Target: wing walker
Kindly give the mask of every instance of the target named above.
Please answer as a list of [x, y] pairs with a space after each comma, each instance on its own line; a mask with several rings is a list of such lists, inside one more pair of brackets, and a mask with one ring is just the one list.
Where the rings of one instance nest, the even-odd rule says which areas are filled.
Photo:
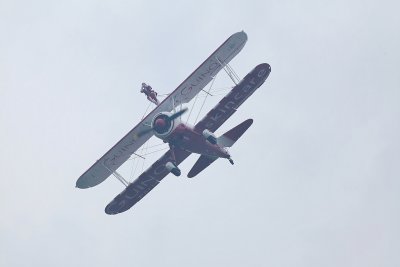
[[[227, 149], [235, 143], [253, 123], [252, 119], [246, 120], [220, 136], [215, 135], [215, 131], [230, 117], [234, 114], [240, 105], [249, 97], [265, 82], [271, 71], [270, 65], [266, 63], [259, 64], [240, 81], [237, 76], [228, 64], [242, 49], [247, 41], [247, 34], [242, 31], [232, 35], [185, 80], [161, 102], [157, 98], [157, 93], [146, 83], [142, 84], [141, 92], [145, 94], [148, 100], [157, 106], [115, 145], [98, 160], [84, 173], [80, 176], [76, 183], [77, 188], [88, 188], [98, 185], [112, 175], [124, 184], [125, 189], [106, 206], [105, 210], [106, 214], [118, 214], [129, 209], [145, 196], [149, 192], [165, 177], [170, 173], [180, 177], [181, 171], [178, 166], [183, 161], [192, 153], [201, 155], [187, 175], [188, 179], [194, 177], [206, 168], [218, 158], [225, 158], [232, 164], [234, 163]], [[180, 117], [189, 109], [182, 108], [182, 104], [190, 103], [217, 74], [223, 68], [233, 81], [235, 85], [229, 93], [202, 119], [193, 126], [183, 122]], [[156, 161], [135, 180], [131, 183], [127, 181], [116, 170], [133, 155], [148, 140], [155, 135], [169, 145], [169, 150]], [[178, 111], [177, 107], [181, 107]]]
[[148, 100], [156, 105], [159, 105], [159, 100], [157, 98], [158, 93], [154, 91], [151, 86], [143, 82], [142, 85], [141, 90], [140, 92], [145, 94]]

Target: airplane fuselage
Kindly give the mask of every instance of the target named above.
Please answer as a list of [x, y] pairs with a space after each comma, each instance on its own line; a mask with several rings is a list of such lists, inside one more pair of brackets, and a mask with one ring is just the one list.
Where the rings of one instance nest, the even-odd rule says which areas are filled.
[[202, 133], [199, 133], [194, 130], [193, 127], [183, 123], [179, 123], [169, 135], [161, 139], [165, 142], [167, 142], [171, 145], [177, 147], [181, 149], [189, 152], [208, 156], [214, 158], [231, 158], [227, 150], [217, 144], [213, 144], [208, 141]]

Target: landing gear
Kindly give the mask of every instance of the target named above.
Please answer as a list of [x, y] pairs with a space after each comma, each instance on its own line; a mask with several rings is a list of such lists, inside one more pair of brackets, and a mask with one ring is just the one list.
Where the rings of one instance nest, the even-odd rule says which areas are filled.
[[177, 177], [181, 175], [181, 171], [175, 164], [171, 162], [167, 162], [165, 166], [169, 172], [170, 172], [176, 176], [177, 176]]
[[230, 158], [228, 159], [232, 166], [233, 164], [234, 166], [234, 161]]
[[171, 161], [167, 162], [165, 166], [169, 172], [170, 172], [176, 176], [178, 176], [177, 177], [181, 175], [181, 170], [177, 167], [176, 162], [176, 160], [174, 150], [174, 146], [171, 144], [169, 144], [171, 153]]

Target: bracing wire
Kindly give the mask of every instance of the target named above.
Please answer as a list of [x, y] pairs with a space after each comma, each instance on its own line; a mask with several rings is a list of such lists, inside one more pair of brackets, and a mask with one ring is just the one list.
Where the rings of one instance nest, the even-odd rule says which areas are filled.
[[197, 115], [196, 119], [194, 123], [195, 125], [201, 112], [203, 108], [208, 95], [215, 81], [216, 77], [215, 76], [212, 80], [211, 84], [207, 92], [207, 95], [205, 97], [201, 107], [198, 114]]
[[142, 121], [143, 119], [146, 115], [148, 110], [150, 107], [152, 103], [150, 102], [147, 107], [141, 119]]
[[[161, 144], [152, 145], [147, 147], [147, 151], [148, 150], [152, 148], [158, 147], [166, 144], [164, 143], [159, 143]], [[140, 154], [140, 156], [138, 153], [138, 155], [131, 157], [133, 158], [127, 159], [130, 160], [134, 158], [138, 158], [136, 157], [144, 156]]]
[[137, 169], [139, 165], [139, 158], [137, 161], [133, 161], [136, 162], [134, 171], [131, 177], [133, 178], [135, 175], [137, 171]]
[[142, 173], [144, 169], [145, 159], [141, 158], [141, 157], [145, 156], [159, 152], [169, 149], [169, 147], [166, 147], [152, 151], [146, 153], [145, 151], [148, 151], [150, 147], [151, 148], [158, 147], [162, 145], [166, 145], [164, 143], [151, 146], [148, 146], [148, 141], [141, 150], [141, 152], [140, 156], [134, 156], [128, 159], [128, 160], [132, 161], [131, 178], [132, 180], [134, 177], [134, 176], [136, 173], [140, 164], [140, 158], [142, 161], [142, 165], [141, 169]]
[[[142, 150], [142, 155], [144, 151], [145, 154], [146, 153], [148, 145], [148, 142], [146, 142], [144, 148]], [[142, 160], [142, 166], [141, 171], [142, 173], [144, 169], [145, 159]]]
[[[134, 160], [137, 158], [132, 158], [132, 162], [133, 160], [130, 174], [129, 178], [130, 177], [131, 180], [134, 174], [134, 170], [135, 164], [137, 161]], [[130, 158], [129, 160], [131, 160]]]
[[186, 124], [188, 122], [190, 118], [196, 102], [197, 102], [197, 100], [199, 96], [199, 94], [197, 94], [195, 98], [193, 105], [192, 103], [192, 108], [190, 110], [188, 117], [186, 121]]
[[[131, 160], [133, 161], [132, 163], [131, 174], [130, 173], [131, 180], [133, 178], [136, 173], [139, 163], [139, 160], [134, 160], [139, 157], [134, 157], [127, 160]], [[147, 112], [150, 107], [152, 103], [150, 102], [147, 107], [141, 119], [142, 121], [145, 116], [146, 116]], [[144, 162], [143, 163], [144, 165]]]
[[211, 90], [212, 93], [223, 91], [229, 90], [233, 88], [233, 86], [228, 86], [230, 87], [226, 87], [216, 88]]
[[142, 156], [144, 156], [148, 155], [162, 151], [163, 151], [169, 148], [170, 147], [166, 147], [164, 148], [163, 148], [153, 151], [143, 154]]
[[[135, 157], [133, 157], [130, 159], [127, 160], [133, 160], [133, 164], [135, 165], [135, 169], [131, 176], [133, 178], [135, 176], [140, 164], [140, 159], [142, 159], [142, 173], [143, 171], [145, 159], [141, 158], [137, 156]], [[148, 143], [147, 141], [142, 148], [139, 150], [141, 150], [141, 154], [144, 154], [144, 151], [147, 149]], [[134, 160], [137, 159], [139, 160]]]
[[[214, 94], [210, 97], [222, 96], [223, 95], [227, 95], [226, 92], [220, 92], [216, 94]], [[200, 95], [199, 98], [205, 98], [208, 96], [206, 95]]]
[[[146, 153], [139, 156], [145, 156], [152, 154], [168, 149], [168, 147], [165, 147], [163, 148], [149, 152]], [[141, 158], [138, 156], [135, 156], [129, 159], [127, 160], [136, 161], [134, 160]]]

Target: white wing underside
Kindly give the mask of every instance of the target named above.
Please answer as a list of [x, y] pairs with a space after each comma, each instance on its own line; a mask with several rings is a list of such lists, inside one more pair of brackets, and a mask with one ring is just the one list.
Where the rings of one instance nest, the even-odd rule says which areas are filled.
[[238, 32], [231, 36], [205, 61], [161, 103], [104, 155], [97, 161], [77, 180], [76, 185], [79, 188], [88, 188], [99, 184], [105, 180], [125, 162], [136, 151], [153, 135], [151, 132], [137, 139], [136, 135], [149, 127], [144, 124], [150, 124], [154, 116], [160, 112], [169, 111], [173, 110], [174, 106], [190, 102], [216, 75], [229, 61], [239, 53], [244, 46], [247, 40], [247, 35], [243, 32]]

